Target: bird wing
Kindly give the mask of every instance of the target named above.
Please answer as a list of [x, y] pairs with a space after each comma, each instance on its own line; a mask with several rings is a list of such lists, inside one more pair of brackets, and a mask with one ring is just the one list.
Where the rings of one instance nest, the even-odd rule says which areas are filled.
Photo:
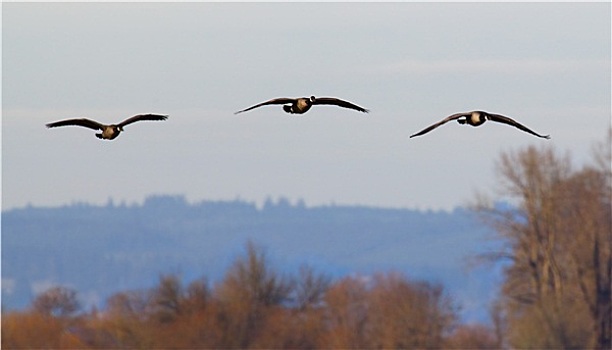
[[162, 121], [167, 119], [169, 115], [153, 114], [139, 114], [131, 117], [125, 120], [118, 124], [119, 127], [123, 127], [132, 123], [140, 121]]
[[550, 139], [550, 135], [541, 135], [535, 132], [511, 118], [502, 115], [496, 114], [492, 114], [488, 114], [490, 120], [507, 124], [529, 133], [538, 137], [543, 138]]
[[92, 120], [84, 118], [78, 119], [68, 119], [51, 123], [46, 124], [47, 127], [50, 128], [65, 126], [80, 126], [85, 127], [96, 130], [103, 130], [104, 125]]
[[469, 113], [458, 113], [449, 116], [438, 122], [422, 130], [421, 131], [410, 136], [410, 138], [418, 136], [425, 134], [434, 129], [448, 122], [449, 121], [468, 116], [471, 114]]
[[370, 111], [366, 109], [356, 105], [350, 102], [346, 101], [336, 98], [324, 97], [320, 97], [322, 98], [315, 98], [313, 104], [314, 105], [336, 105], [341, 107], [353, 109], [362, 112], [367, 113]]
[[236, 114], [248, 111], [256, 108], [261, 106], [268, 105], [288, 104], [292, 103], [296, 100], [292, 98], [276, 98], [258, 104], [242, 110], [236, 112], [233, 114]]

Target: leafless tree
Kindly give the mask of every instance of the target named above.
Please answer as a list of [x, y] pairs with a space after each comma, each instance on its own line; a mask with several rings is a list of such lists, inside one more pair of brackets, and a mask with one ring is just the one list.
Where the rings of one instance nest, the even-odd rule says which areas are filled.
[[70, 316], [79, 310], [80, 306], [76, 296], [77, 294], [75, 290], [65, 287], [57, 286], [49, 289], [37, 296], [33, 302], [33, 306], [34, 310], [42, 314], [57, 317], [65, 317]]
[[596, 166], [587, 165], [578, 170], [572, 168], [569, 156], [560, 156], [549, 147], [539, 149], [531, 147], [515, 152], [503, 153], [497, 166], [500, 182], [500, 194], [513, 202], [510, 208], [480, 200], [476, 207], [483, 217], [508, 244], [507, 249], [491, 256], [510, 260], [510, 264], [505, 271], [505, 281], [502, 289], [504, 310], [507, 316], [509, 340], [512, 346], [521, 347], [590, 348], [610, 348], [610, 318], [612, 314], [610, 299], [612, 257], [610, 251], [612, 226], [609, 145], [608, 141], [607, 151], [598, 150], [596, 154]]
[[296, 280], [294, 283], [294, 293], [295, 303], [298, 310], [302, 311], [309, 307], [316, 307], [321, 303], [325, 294], [331, 283], [331, 278], [324, 274], [318, 274], [309, 266], [305, 265], [301, 266]]
[[215, 296], [221, 304], [221, 311], [219, 318], [226, 335], [222, 347], [234, 347], [245, 348], [254, 343], [265, 324], [268, 315], [270, 311], [288, 299], [291, 287], [287, 280], [272, 269], [262, 249], [256, 247], [252, 242], [247, 242], [247, 257], [240, 258], [234, 263], [219, 286], [215, 290]]

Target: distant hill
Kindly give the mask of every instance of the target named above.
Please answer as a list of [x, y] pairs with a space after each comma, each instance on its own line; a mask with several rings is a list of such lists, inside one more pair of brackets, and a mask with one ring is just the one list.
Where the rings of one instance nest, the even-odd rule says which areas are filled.
[[107, 297], [116, 292], [154, 286], [161, 273], [178, 273], [186, 282], [204, 276], [212, 282], [221, 278], [234, 260], [245, 252], [247, 239], [265, 249], [270, 260], [280, 271], [294, 273], [303, 263], [337, 278], [350, 274], [366, 274], [392, 270], [405, 273], [408, 277], [443, 283], [448, 293], [462, 305], [462, 315], [466, 320], [486, 318], [486, 305], [496, 292], [495, 286], [500, 277], [499, 269], [466, 269], [466, 258], [491, 249], [495, 243], [486, 239], [490, 234], [467, 210], [458, 208], [450, 212], [438, 212], [337, 205], [308, 207], [302, 202], [291, 204], [287, 199], [267, 200], [261, 209], [246, 201], [206, 201], [190, 204], [182, 196], [151, 196], [141, 205], [116, 205], [111, 202], [104, 206], [77, 204], [54, 208], [29, 207], [2, 212], [2, 309], [7, 310], [27, 307], [35, 294], [53, 285], [61, 284], [76, 289], [85, 305], [102, 305]]

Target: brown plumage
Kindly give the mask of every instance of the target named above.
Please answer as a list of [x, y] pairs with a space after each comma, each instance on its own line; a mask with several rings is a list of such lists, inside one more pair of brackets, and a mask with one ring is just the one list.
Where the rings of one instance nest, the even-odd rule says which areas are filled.
[[483, 124], [488, 120], [504, 123], [515, 127], [521, 130], [541, 138], [550, 139], [550, 135], [541, 135], [533, 131], [525, 126], [510, 118], [502, 115], [489, 113], [484, 111], [470, 111], [472, 112], [459, 113], [451, 115], [436, 123], [426, 128], [421, 131], [410, 136], [410, 138], [425, 134], [438, 127], [452, 120], [457, 120], [458, 123], [463, 124], [468, 124], [472, 126], [479, 126]]
[[96, 121], [84, 118], [72, 119], [68, 119], [46, 124], [47, 128], [51, 128], [65, 126], [80, 126], [96, 130], [101, 130], [101, 133], [96, 133], [96, 137], [101, 139], [112, 140], [116, 138], [123, 131], [123, 127], [135, 122], [142, 121], [162, 121], [167, 119], [169, 115], [153, 114], [137, 114], [117, 124], [112, 124], [108, 125], [102, 124]]
[[309, 98], [305, 97], [299, 98], [277, 98], [266, 101], [234, 113], [236, 114], [244, 112], [266, 105], [277, 105], [282, 104], [285, 112], [292, 114], [302, 114], [306, 112], [314, 105], [334, 105], [345, 108], [353, 109], [362, 112], [367, 113], [370, 111], [350, 102], [342, 100], [337, 98], [327, 97], [316, 98], [314, 95]]

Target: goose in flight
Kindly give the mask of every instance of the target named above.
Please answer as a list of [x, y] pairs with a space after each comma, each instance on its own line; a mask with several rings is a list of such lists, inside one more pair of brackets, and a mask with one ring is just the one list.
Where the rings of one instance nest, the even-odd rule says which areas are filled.
[[293, 114], [302, 114], [306, 112], [314, 105], [335, 105], [341, 107], [353, 109], [361, 112], [368, 113], [368, 110], [349, 102], [337, 98], [327, 97], [322, 97], [316, 98], [314, 95], [309, 98], [305, 97], [299, 98], [277, 98], [266, 101], [240, 111], [233, 113], [236, 114], [248, 111], [264, 105], [283, 105], [283, 110], [288, 113]]
[[147, 120], [152, 121], [162, 121], [167, 119], [169, 115], [153, 114], [137, 114], [117, 124], [112, 124], [108, 125], [102, 124], [96, 121], [84, 118], [76, 119], [68, 119], [46, 124], [47, 128], [51, 128], [65, 126], [80, 126], [96, 130], [101, 130], [101, 133], [96, 133], [96, 137], [100, 139], [113, 140], [123, 131], [123, 127], [135, 122]]
[[459, 113], [451, 115], [417, 133], [410, 136], [410, 138], [425, 134], [438, 127], [452, 120], [456, 120], [460, 124], [468, 124], [475, 127], [481, 125], [488, 120], [507, 124], [515, 127], [521, 130], [541, 138], [550, 139], [550, 135], [541, 135], [533, 131], [525, 126], [510, 118], [502, 115], [489, 113], [484, 111], [470, 111], [472, 112]]

